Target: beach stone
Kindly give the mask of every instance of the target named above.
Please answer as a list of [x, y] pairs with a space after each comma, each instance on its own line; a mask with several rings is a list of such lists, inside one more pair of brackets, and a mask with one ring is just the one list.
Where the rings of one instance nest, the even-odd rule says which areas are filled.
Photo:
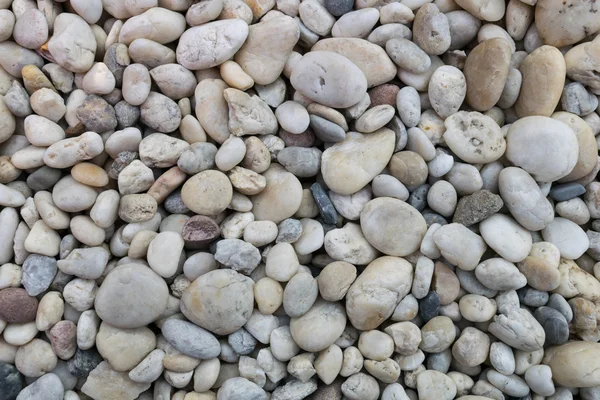
[[156, 338], [154, 334], [150, 329], [143, 327], [132, 329], [122, 329], [114, 327], [106, 323], [102, 323], [96, 338], [96, 346], [101, 355], [110, 365], [115, 371], [123, 372], [131, 369], [144, 359], [156, 346]]
[[321, 160], [322, 152], [318, 149], [312, 147], [308, 148], [304, 147], [295, 147], [295, 146], [283, 148], [277, 155], [277, 161], [289, 171], [296, 176], [301, 178], [310, 177], [317, 175], [321, 168]]
[[525, 310], [520, 308], [512, 308], [500, 315], [494, 316], [494, 321], [489, 326], [488, 331], [505, 343], [518, 350], [531, 351], [541, 349], [545, 340], [545, 331], [532, 314]]
[[570, 182], [577, 179], [580, 179], [585, 176], [593, 170], [595, 165], [594, 160], [595, 154], [591, 146], [593, 146], [592, 137], [593, 134], [589, 125], [579, 117], [571, 113], [563, 112], [557, 112], [552, 115], [552, 118], [563, 122], [572, 128], [576, 135], [579, 146], [579, 156], [576, 164], [572, 171], [566, 176], [560, 179], [561, 182]]
[[[118, 266], [106, 276], [96, 295], [95, 302], [95, 308], [98, 315], [103, 321], [120, 328], [136, 328], [144, 326], [157, 319], [166, 310], [168, 297], [168, 289], [162, 278], [150, 269], [142, 265], [134, 264]], [[121, 293], [116, 302], [113, 297], [116, 293]], [[124, 289], [131, 288], [133, 284], [137, 290]], [[131, 280], [135, 276], [135, 282]]]
[[[293, 87], [309, 98], [324, 105], [336, 108], [345, 108], [355, 104], [366, 94], [367, 84], [365, 76], [360, 69], [344, 56], [328, 51], [312, 51], [304, 56], [295, 67], [290, 78]], [[322, 81], [323, 85], [316, 89], [312, 88], [315, 81]], [[346, 78], [341, 80], [341, 75]]]
[[96, 40], [92, 31], [87, 22], [76, 14], [60, 13], [54, 21], [54, 33], [48, 43], [48, 50], [56, 62], [64, 68], [75, 73], [85, 73], [91, 68], [95, 57], [96, 49]]
[[49, 373], [44, 375], [23, 389], [16, 398], [20, 400], [39, 400], [43, 399], [54, 400], [60, 400], [64, 393], [64, 387], [59, 376], [53, 373]]
[[194, 212], [198, 214], [209, 215], [215, 215], [225, 210], [231, 201], [232, 195], [232, 187], [230, 182], [226, 175], [221, 172], [213, 170], [207, 170], [199, 173], [187, 180], [182, 189], [182, 197], [184, 204]]
[[222, 240], [217, 243], [215, 255], [216, 260], [226, 266], [238, 272], [245, 274], [250, 274], [258, 265], [260, 261], [260, 254], [257, 248], [252, 245], [251, 244], [238, 239], [231, 238]]
[[22, 267], [22, 274], [23, 272], [22, 283], [27, 292], [31, 296], [36, 296], [48, 289], [57, 272], [57, 264], [54, 258], [36, 254], [31, 254], [26, 259]]
[[413, 23], [413, 41], [428, 54], [439, 55], [445, 52], [450, 46], [451, 41], [449, 24], [447, 18], [439, 9], [435, 4], [429, 3], [420, 7], [416, 14]]
[[578, 183], [566, 183], [568, 184], [554, 185], [550, 191], [550, 196], [556, 201], [562, 202], [567, 201], [585, 194], [585, 187]]
[[[475, 269], [487, 247], [483, 238], [471, 231], [463, 225], [458, 223], [452, 223], [438, 228], [433, 234], [433, 241], [439, 249], [446, 260], [462, 269], [469, 271]], [[465, 257], [461, 249], [471, 248], [469, 257]]]
[[499, 211], [504, 204], [501, 197], [487, 190], [480, 190], [468, 196], [461, 197], [458, 202], [453, 217], [453, 222], [462, 224], [468, 226], [478, 223]]
[[255, 216], [256, 220], [269, 220], [273, 222], [278, 223], [292, 216], [299, 210], [302, 198], [302, 186], [295, 176], [280, 166], [273, 164], [263, 175], [266, 179], [266, 188], [252, 198], [253, 207], [252, 211]]
[[0, 319], [1, 319], [9, 323], [17, 323], [21, 324], [35, 320], [38, 306], [38, 300], [34, 297], [30, 297], [24, 289], [18, 288], [7, 288], [0, 290]]
[[74, 356], [67, 363], [69, 372], [71, 375], [84, 378], [88, 376], [91, 371], [99, 364], [103, 361], [102, 357], [95, 348], [87, 350], [82, 350], [78, 348], [76, 351]]
[[[540, 37], [546, 44], [558, 47], [573, 44], [580, 41], [586, 36], [591, 35], [600, 30], [600, 24], [594, 16], [596, 10], [593, 5], [589, 6], [587, 2], [583, 1], [575, 1], [564, 4], [549, 0], [544, 0], [536, 8], [535, 17], [538, 30]], [[580, 22], [576, 26], [571, 23], [574, 19]]]
[[3, 385], [0, 385], [0, 394], [5, 398], [9, 400], [15, 400], [19, 394], [23, 387], [22, 376], [15, 366], [1, 361], [0, 366], [0, 381]]
[[131, 380], [125, 372], [118, 372], [112, 369], [105, 360], [96, 366], [90, 373], [85, 383], [81, 389], [82, 392], [93, 398], [113, 398], [116, 396], [127, 396], [127, 398], [135, 398], [150, 387], [150, 383], [138, 383]]
[[[232, 88], [228, 88], [223, 91], [224, 98], [227, 102], [229, 109], [229, 120], [228, 125], [229, 129], [233, 135], [238, 136], [257, 134], [274, 134], [277, 130], [277, 120], [275, 115], [264, 101], [257, 96], [250, 96], [245, 92]], [[253, 109], [256, 111], [248, 115], [246, 109]]]
[[417, 45], [411, 41], [405, 38], [392, 38], [385, 43], [385, 48], [388, 55], [393, 62], [400, 67], [412, 73], [419, 74], [425, 72], [431, 65], [431, 60], [428, 54]]
[[589, 248], [589, 239], [583, 230], [576, 224], [568, 219], [557, 217], [549, 223], [547, 225], [542, 231], [542, 235], [545, 240], [557, 246], [560, 251], [562, 257], [568, 259], [577, 259]]
[[366, 400], [375, 400], [379, 398], [380, 390], [377, 381], [371, 376], [361, 372], [360, 372], [351, 376], [342, 384], [341, 388], [342, 392], [348, 399], [353, 400], [363, 399]]
[[452, 115], [445, 120], [446, 131], [443, 136], [450, 149], [462, 159], [470, 163], [487, 163], [495, 161], [504, 154], [506, 147], [506, 142], [501, 131], [499, 126], [489, 117], [476, 112], [459, 112]]
[[250, 400], [266, 400], [268, 395], [261, 387], [246, 379], [241, 377], [234, 377], [225, 381], [218, 391], [216, 399], [221, 400], [233, 399], [242, 396]]
[[254, 298], [251, 279], [231, 270], [215, 270], [202, 275], [192, 282], [184, 292], [181, 298], [181, 311], [189, 319], [196, 324], [214, 333], [222, 335], [234, 332], [243, 326], [249, 319], [252, 311]]
[[582, 84], [578, 82], [573, 82], [565, 85], [561, 98], [561, 105], [564, 111], [572, 113], [582, 117], [593, 112], [598, 106], [598, 98], [593, 94], [588, 92]]
[[[577, 163], [578, 144], [576, 147], [577, 139], [573, 131], [567, 124], [541, 116], [533, 116], [520, 119], [510, 126], [507, 136], [506, 156], [512, 163], [528, 172], [536, 180], [542, 182], [551, 182], [562, 178], [571, 172]], [[550, 152], [557, 155], [550, 164], [546, 155]], [[544, 139], [548, 135], [552, 135], [554, 141], [550, 142]], [[532, 152], [533, 149], [541, 149], [543, 153]], [[538, 146], [530, 148], [531, 144], [536, 142]], [[546, 144], [542, 150], [539, 144]], [[528, 151], [523, 150], [530, 147]]]
[[294, 340], [303, 350], [313, 352], [324, 350], [335, 342], [343, 332], [346, 322], [346, 315], [343, 308], [340, 304], [324, 301], [326, 300], [318, 299], [306, 314], [300, 317], [291, 319], [290, 324], [291, 334]]
[[186, 355], [199, 359], [211, 359], [217, 357], [221, 351], [220, 345], [217, 339], [209, 332], [191, 323], [175, 319], [169, 319], [163, 323], [161, 330], [166, 340], [176, 349]]
[[[560, 99], [564, 85], [564, 80], [566, 73], [566, 67], [563, 55], [554, 47], [550, 46], [541, 46], [526, 57], [520, 70], [523, 76], [522, 84], [520, 94], [515, 106], [515, 110], [518, 116], [522, 118], [534, 115], [550, 116], [556, 107]], [[548, 68], [544, 73], [540, 73], [539, 66], [547, 64]], [[542, 99], [540, 96], [542, 91], [545, 93]]]
[[593, 67], [599, 60], [598, 49], [600, 46], [600, 40], [593, 40], [593, 41], [580, 44], [574, 47], [565, 54], [565, 60], [567, 67], [567, 76], [571, 79], [581, 83], [595, 90], [600, 89], [600, 81], [593, 72]]
[[545, 332], [546, 338], [545, 343], [555, 345], [565, 344], [568, 341], [569, 333], [568, 323], [565, 317], [560, 312], [553, 308], [543, 306], [534, 311], [534, 316], [543, 328]]
[[[229, 19], [220, 21], [214, 21], [198, 26], [193, 27], [185, 31], [180, 37], [176, 52], [177, 56], [177, 62], [184, 67], [190, 70], [198, 70], [210, 68], [216, 66], [229, 59], [241, 48], [249, 33], [248, 24], [241, 20], [237, 19]], [[200, 39], [204, 37], [214, 37], [214, 40], [207, 42]]]
[[100, 97], [95, 95], [88, 95], [81, 105], [76, 110], [76, 116], [85, 126], [88, 129], [95, 132], [104, 132], [115, 129], [117, 126], [117, 118], [113, 107]]
[[[594, 371], [596, 361], [593, 357], [598, 350], [597, 344], [588, 342], [572, 342], [551, 348], [544, 356], [543, 363], [547, 365], [551, 368], [553, 378], [559, 385], [585, 387], [597, 386], [599, 378]], [[581, 352], [585, 352], [587, 362], [585, 364], [581, 363]], [[579, 357], [575, 356], [579, 353]]]

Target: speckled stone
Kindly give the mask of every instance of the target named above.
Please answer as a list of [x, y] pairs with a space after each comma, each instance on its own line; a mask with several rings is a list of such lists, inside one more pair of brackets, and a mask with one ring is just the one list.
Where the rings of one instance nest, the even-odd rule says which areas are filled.
[[74, 356], [67, 362], [68, 370], [70, 374], [79, 378], [86, 378], [93, 369], [104, 360], [95, 347], [88, 350], [82, 350], [78, 348], [77, 349]]
[[278, 235], [276, 239], [276, 243], [286, 242], [287, 243], [293, 243], [297, 241], [301, 237], [302, 233], [302, 225], [300, 221], [296, 219], [288, 218], [280, 223], [278, 226]]
[[38, 306], [37, 298], [29, 296], [25, 289], [9, 287], [0, 291], [0, 319], [1, 319], [9, 323], [25, 323], [35, 320]]
[[15, 400], [17, 396], [23, 387], [23, 378], [21, 374], [14, 365], [3, 362], [0, 362], [0, 399], [5, 400]]
[[110, 104], [100, 97], [95, 95], [89, 95], [84, 101], [76, 110], [76, 116], [85, 126], [88, 130], [100, 133], [115, 129], [117, 126], [117, 117], [114, 109]]
[[139, 154], [136, 152], [127, 151], [123, 151], [118, 154], [116, 159], [114, 160], [109, 169], [107, 175], [112, 179], [117, 179], [120, 172], [132, 162], [137, 159], [139, 159]]
[[354, 0], [325, 0], [324, 5], [327, 10], [334, 16], [338, 17], [343, 15], [351, 11], [354, 4]]
[[36, 254], [30, 254], [23, 264], [22, 271], [23, 272], [22, 283], [27, 292], [31, 296], [36, 296], [48, 289], [54, 278], [57, 272], [57, 262], [55, 258]]
[[327, 193], [321, 184], [317, 182], [312, 185], [310, 189], [321, 216], [326, 224], [336, 224], [338, 217], [337, 212], [331, 201], [328, 196]]
[[555, 185], [551, 188], [550, 193], [550, 197], [556, 201], [560, 202], [569, 200], [582, 195], [585, 194], [586, 190], [582, 184], [574, 182], [568, 183]]
[[431, 292], [419, 301], [419, 315], [423, 321], [425, 323], [438, 315], [440, 308], [440, 299], [439, 295], [435, 292]]
[[371, 103], [370, 108], [380, 105], [387, 104], [396, 107], [396, 98], [398, 93], [400, 89], [397, 85], [391, 84], [382, 84], [368, 91]]
[[117, 119], [118, 129], [124, 129], [128, 127], [132, 127], [136, 125], [140, 118], [140, 111], [139, 107], [131, 105], [124, 100], [117, 103], [114, 107], [115, 114]]
[[432, 186], [429, 184], [423, 184], [417, 188], [411, 193], [407, 202], [421, 213], [424, 210], [427, 204], [427, 197], [429, 190]]
[[172, 193], [167, 197], [163, 203], [163, 205], [168, 212], [174, 214], [185, 214], [190, 211], [188, 207], [184, 204], [181, 195], [181, 190], [179, 189]]
[[543, 306], [538, 308], [533, 315], [543, 328], [546, 336], [545, 345], [559, 345], [567, 342], [569, 338], [569, 327], [566, 319], [561, 313], [553, 308]]
[[469, 226], [477, 223], [498, 212], [504, 204], [501, 197], [487, 190], [480, 190], [472, 194], [461, 198], [458, 203], [453, 218], [453, 222]]
[[219, 225], [211, 218], [206, 216], [196, 215], [186, 221], [182, 230], [182, 237], [188, 244], [203, 245], [207, 244], [219, 237], [220, 233]]

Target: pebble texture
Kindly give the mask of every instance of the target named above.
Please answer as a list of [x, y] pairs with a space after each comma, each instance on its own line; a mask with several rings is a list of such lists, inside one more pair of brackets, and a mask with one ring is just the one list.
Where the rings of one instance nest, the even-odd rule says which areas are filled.
[[55, 0], [0, 0], [0, 400], [563, 400], [600, 398], [600, 339], [597, 308], [600, 303], [600, 156], [600, 16], [596, 0]]

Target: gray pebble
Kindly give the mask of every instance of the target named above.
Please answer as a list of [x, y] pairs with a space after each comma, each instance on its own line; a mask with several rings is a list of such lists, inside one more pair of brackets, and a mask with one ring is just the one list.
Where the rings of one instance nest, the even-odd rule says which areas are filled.
[[185, 214], [190, 211], [188, 207], [183, 202], [180, 188], [169, 195], [164, 201], [163, 205], [168, 212], [174, 214]]
[[66, 258], [75, 248], [79, 247], [80, 244], [78, 240], [71, 234], [65, 236], [61, 239], [59, 255], [60, 259], [66, 259]]
[[327, 10], [331, 14], [336, 17], [339, 17], [351, 11], [352, 11], [354, 4], [354, 0], [325, 0], [324, 5]]
[[545, 306], [550, 307], [560, 312], [565, 318], [569, 323], [573, 318], [573, 312], [571, 307], [563, 296], [557, 293], [555, 293], [550, 296], [549, 300]]
[[48, 373], [39, 378], [21, 391], [16, 399], [21, 400], [63, 400], [64, 388], [63, 384], [58, 376], [52, 373]]
[[401, 119], [404, 124], [409, 127], [416, 127], [419, 121], [421, 114], [421, 103], [418, 91], [410, 86], [404, 86], [398, 93], [396, 99], [396, 105]]
[[302, 225], [299, 220], [295, 219], [288, 218], [281, 222], [278, 226], [278, 235], [276, 239], [276, 243], [286, 242], [287, 243], [293, 243], [297, 241], [301, 237], [302, 233]]
[[16, 80], [14, 80], [11, 87], [4, 97], [6, 105], [9, 109], [15, 116], [23, 118], [33, 113], [29, 100], [29, 95], [23, 86]]
[[285, 385], [277, 387], [272, 393], [271, 400], [305, 399], [305, 398], [317, 390], [317, 383], [315, 379], [304, 382], [294, 379], [289, 381]]
[[447, 349], [441, 352], [429, 354], [427, 357], [426, 364], [428, 370], [435, 370], [446, 374], [449, 370], [452, 359], [452, 354], [451, 349]]
[[566, 201], [579, 196], [583, 195], [586, 191], [585, 187], [581, 184], [576, 182], [572, 182], [563, 184], [553, 185], [550, 191], [550, 197], [556, 201]]
[[407, 131], [405, 126], [399, 117], [394, 116], [390, 122], [385, 126], [390, 129], [395, 133], [396, 139], [395, 147], [394, 152], [402, 151], [406, 146], [408, 141], [408, 136]]
[[236, 239], [224, 239], [216, 243], [215, 259], [225, 266], [243, 274], [249, 274], [257, 267], [260, 262], [261, 258], [259, 250], [251, 244], [242, 240]]
[[426, 223], [428, 227], [435, 223], [437, 223], [441, 225], [445, 225], [449, 222], [442, 216], [430, 210], [427, 210], [422, 213]]
[[548, 307], [540, 307], [534, 312], [534, 316], [543, 328], [546, 336], [545, 345], [559, 345], [567, 342], [569, 337], [569, 327], [567, 321], [563, 315], [555, 309]]
[[251, 353], [255, 348], [258, 342], [246, 329], [240, 327], [240, 329], [232, 333], [228, 337], [228, 342], [235, 352], [240, 355], [245, 355]]
[[424, 210], [427, 204], [427, 197], [429, 190], [432, 186], [429, 184], [423, 184], [413, 191], [409, 197], [408, 203], [420, 212]]
[[343, 141], [346, 137], [346, 133], [343, 128], [336, 124], [323, 118], [316, 115], [310, 115], [310, 125], [314, 132], [317, 138], [318, 138], [324, 142], [338, 142]]
[[43, 166], [32, 173], [28, 176], [26, 181], [28, 186], [35, 191], [39, 191], [46, 190], [50, 188], [60, 179], [62, 175], [62, 171], [58, 169], [51, 168], [47, 166]]
[[16, 399], [23, 386], [23, 377], [14, 365], [4, 362], [0, 362], [0, 399], [12, 400]]
[[472, 194], [461, 198], [458, 202], [453, 218], [453, 222], [462, 224], [466, 226], [470, 226], [477, 223], [498, 212], [504, 204], [501, 197], [487, 190], [479, 190]]
[[116, 88], [107, 94], [102, 96], [103, 99], [109, 104], [114, 107], [119, 101], [123, 100], [122, 93], [121, 89]]
[[27, 292], [31, 296], [36, 296], [48, 289], [56, 274], [57, 270], [57, 262], [55, 258], [36, 254], [30, 254], [23, 264], [22, 271], [23, 272], [22, 283]]
[[321, 216], [326, 225], [327, 224], [333, 225], [337, 223], [338, 215], [336, 210], [328, 196], [326, 191], [320, 183], [317, 182], [312, 185], [310, 189]]
[[66, 274], [59, 270], [55, 276], [50, 286], [51, 291], [52, 290], [57, 291], [63, 293], [64, 289], [69, 282], [75, 278], [73, 275], [70, 275]]
[[176, 102], [164, 95], [156, 92], [150, 92], [146, 100], [140, 107], [140, 121], [147, 126], [159, 132], [168, 133], [175, 131], [179, 126], [182, 118], [180, 110]]
[[561, 105], [564, 111], [570, 112], [579, 116], [584, 116], [589, 114], [595, 110], [598, 106], [598, 97], [587, 91], [583, 84], [577, 82], [573, 82], [565, 85], [561, 98]]
[[547, 292], [534, 289], [530, 287], [524, 287], [517, 290], [520, 302], [525, 305], [533, 307], [540, 307], [544, 305], [548, 302], [549, 296]]
[[114, 107], [118, 125], [118, 129], [123, 129], [128, 127], [132, 127], [136, 125], [140, 118], [140, 111], [139, 107], [131, 105], [124, 100], [120, 100]]
[[190, 322], [174, 319], [169, 319], [162, 324], [162, 333], [169, 344], [182, 353], [198, 359], [209, 359], [217, 357], [220, 353], [221, 349], [220, 343], [212, 333]]
[[305, 147], [286, 147], [279, 152], [277, 156], [277, 161], [289, 171], [296, 176], [302, 178], [311, 177], [315, 176], [320, 172], [322, 151], [314, 147], [307, 148]]
[[466, 271], [460, 268], [456, 268], [455, 273], [459, 280], [461, 288], [471, 294], [475, 294], [491, 298], [495, 297], [498, 292], [494, 290], [488, 288], [479, 281], [475, 275], [474, 271]]
[[181, 155], [178, 160], [177, 164], [180, 169], [190, 175], [198, 173], [202, 171], [214, 168], [215, 164], [215, 157], [217, 152], [217, 148], [214, 144], [207, 142], [193, 143], [186, 151], [184, 151]]
[[77, 118], [85, 125], [88, 130], [102, 133], [110, 130], [114, 130], [117, 126], [117, 120], [114, 108], [101, 97], [94, 95], [89, 95], [79, 107], [77, 108], [76, 113]]

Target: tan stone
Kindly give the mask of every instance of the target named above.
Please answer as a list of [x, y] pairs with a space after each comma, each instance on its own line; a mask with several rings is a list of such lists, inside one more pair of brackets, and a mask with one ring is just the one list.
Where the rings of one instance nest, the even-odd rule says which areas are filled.
[[596, 4], [595, 0], [539, 0], [536, 5], [535, 14], [535, 22], [540, 37], [545, 44], [560, 47], [576, 43], [600, 30], [600, 18], [598, 14], [600, 7]]
[[566, 72], [566, 66], [564, 58], [561, 52], [553, 46], [541, 46], [526, 57], [520, 69], [523, 76], [521, 90], [515, 106], [515, 111], [520, 118], [533, 115], [550, 116], [554, 111], [560, 99], [564, 85]]
[[571, 79], [586, 85], [595, 90], [600, 90], [600, 77], [597, 72], [600, 67], [600, 37], [597, 36], [595, 40], [578, 45], [574, 47], [565, 54], [565, 60], [566, 64], [567, 76]]
[[108, 175], [104, 169], [94, 164], [86, 162], [84, 162], [75, 165], [71, 170], [71, 174], [74, 179], [79, 182], [86, 185], [96, 187], [102, 187], [107, 185], [109, 181]]
[[426, 181], [428, 174], [428, 166], [420, 155], [411, 151], [400, 151], [402, 152], [395, 153], [391, 159], [388, 167], [392, 176], [396, 178], [405, 185], [411, 187], [418, 187]]
[[571, 342], [566, 344], [548, 349], [544, 355], [543, 363], [548, 365], [552, 370], [552, 374], [553, 378], [559, 385], [569, 387], [592, 387], [600, 385], [600, 344], [588, 342]]
[[467, 91], [466, 100], [473, 109], [480, 111], [486, 111], [493, 107], [499, 100], [504, 88], [507, 79], [512, 52], [509, 44], [506, 40], [499, 38], [492, 38], [481, 43], [470, 52], [465, 62], [465, 66], [463, 71], [467, 82]]
[[590, 126], [581, 118], [574, 114], [566, 112], [557, 112], [552, 114], [552, 118], [563, 122], [571, 127], [576, 135], [579, 147], [579, 153], [576, 165], [570, 173], [558, 181], [560, 182], [570, 182], [581, 178], [590, 173], [596, 164], [597, 158], [597, 146], [595, 137]]
[[517, 266], [522, 274], [527, 278], [527, 283], [532, 287], [538, 290], [549, 291], [556, 289], [560, 283], [561, 275], [558, 269], [553, 266], [547, 261], [537, 257], [529, 256], [526, 259], [518, 263]]
[[182, 188], [182, 199], [185, 205], [197, 214], [206, 215], [216, 215], [225, 210], [231, 201], [233, 192], [231, 183], [224, 173], [214, 170], [206, 170], [195, 175], [186, 181]]

